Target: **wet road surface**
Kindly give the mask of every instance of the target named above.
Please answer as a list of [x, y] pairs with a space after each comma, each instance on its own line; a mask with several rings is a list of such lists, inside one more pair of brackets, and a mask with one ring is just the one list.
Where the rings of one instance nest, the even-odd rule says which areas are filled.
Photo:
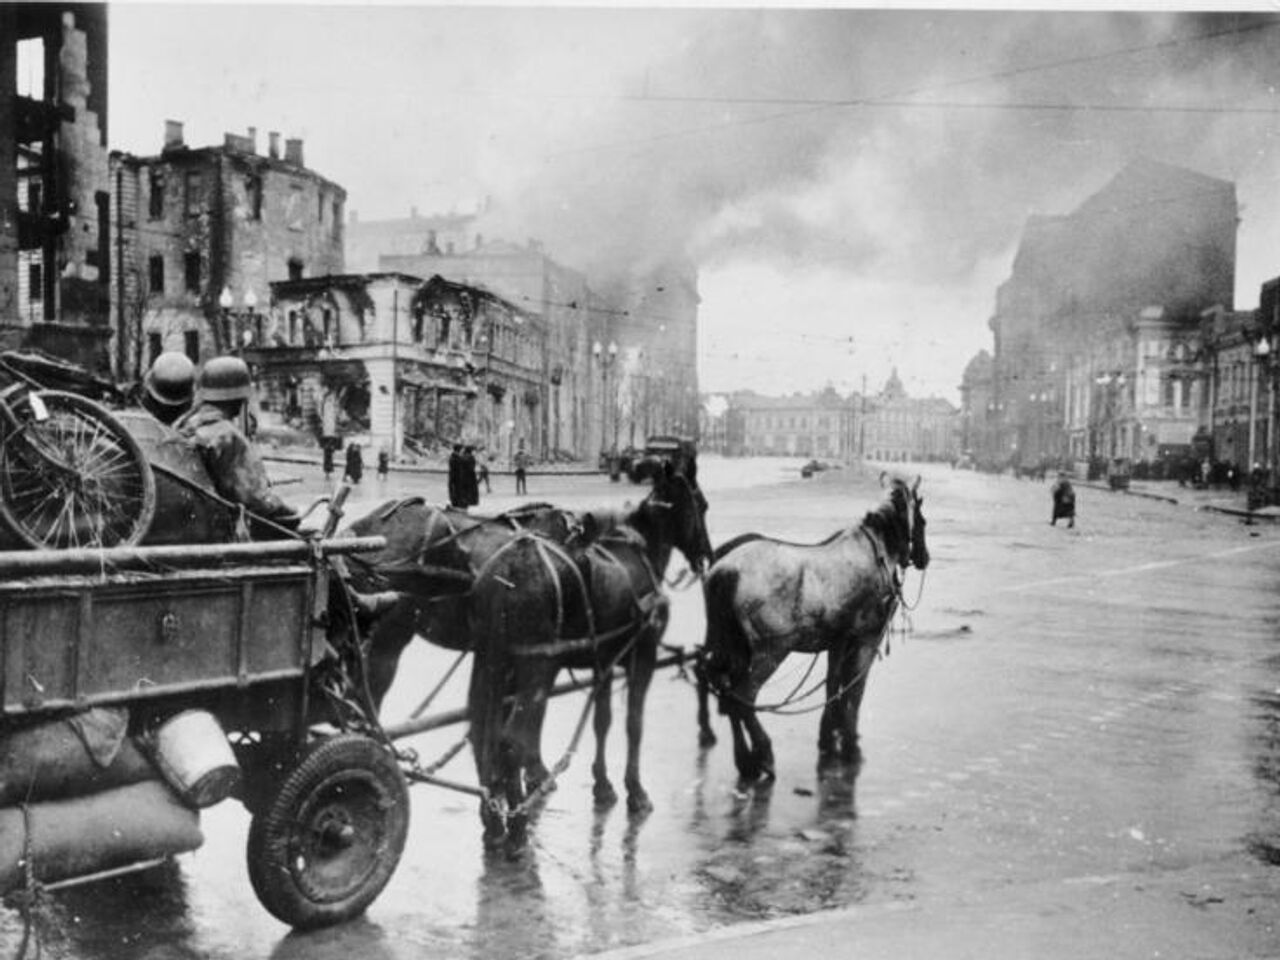
[[[697, 747], [692, 689], [674, 670], [657, 677], [649, 699], [643, 773], [656, 810], [644, 821], [591, 809], [588, 740], [542, 811], [529, 850], [517, 859], [483, 853], [475, 800], [437, 788], [414, 787], [409, 846], [389, 886], [364, 919], [335, 930], [293, 935], [256, 904], [242, 863], [248, 816], [231, 802], [203, 814], [206, 845], [171, 869], [61, 895], [52, 904], [49, 955], [79, 958], [245, 957], [567, 957], [759, 920], [852, 905], [915, 904], [914, 934], [930, 910], [976, 897], [1027, 904], [1029, 890], [1045, 891], [1022, 909], [1052, 913], [1054, 885], [1168, 884], [1189, 911], [1239, 911], [1236, 940], [1222, 956], [1260, 956], [1280, 945], [1280, 592], [1280, 530], [1135, 497], [1081, 489], [1077, 529], [1050, 528], [1047, 485], [926, 467], [924, 487], [933, 563], [923, 581], [910, 574], [905, 595], [921, 598], [872, 672], [861, 720], [866, 764], [856, 781], [822, 781], [815, 770], [817, 714], [762, 717], [775, 742], [779, 779], [769, 788], [738, 788], [725, 722], [714, 717], [722, 743], [706, 752]], [[713, 543], [752, 528], [801, 542], [823, 538], [878, 502], [875, 472], [836, 471], [802, 482], [791, 463], [704, 460]], [[413, 644], [384, 713], [392, 720], [406, 716], [452, 661], [452, 654]], [[531, 497], [586, 507], [640, 492], [596, 478], [534, 478]], [[697, 590], [676, 594], [668, 641], [691, 648], [701, 638], [702, 614]], [[552, 704], [543, 744], [549, 760], [565, 749], [582, 703], [580, 693]], [[809, 660], [796, 657], [784, 665], [760, 699], [779, 699], [801, 681]], [[456, 726], [412, 739], [424, 762], [434, 760], [462, 735]], [[368, 478], [348, 513], [356, 517], [381, 498]], [[460, 706], [466, 682], [458, 678], [430, 711]], [[620, 783], [623, 751], [619, 709], [609, 754]], [[470, 781], [471, 759], [464, 751], [444, 773]], [[443, 477], [411, 480], [430, 499], [439, 499]], [[321, 488], [308, 476], [289, 491], [301, 502]], [[4, 916], [0, 946], [17, 936], [12, 916]], [[503, 493], [482, 505], [496, 511], [517, 501]]]

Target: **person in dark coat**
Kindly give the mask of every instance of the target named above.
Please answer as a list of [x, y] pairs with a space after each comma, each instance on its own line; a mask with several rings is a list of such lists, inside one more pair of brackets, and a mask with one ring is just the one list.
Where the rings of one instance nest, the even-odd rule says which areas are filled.
[[327, 436], [322, 442], [322, 468], [326, 482], [330, 479], [334, 469], [334, 445]]
[[473, 506], [479, 504], [479, 490], [477, 472], [477, 465], [473, 447], [465, 446], [462, 453], [459, 474], [462, 498], [466, 507]]
[[386, 481], [389, 471], [390, 454], [385, 446], [380, 448], [377, 457], [377, 476], [380, 481]]
[[462, 481], [462, 449], [461, 444], [454, 444], [448, 460], [448, 500], [451, 506], [458, 508], [466, 508], [466, 504]]
[[362, 478], [363, 470], [363, 458], [359, 444], [352, 442], [347, 446], [344, 479], [348, 480], [353, 484], [359, 484]]
[[1073, 528], [1075, 520], [1075, 496], [1074, 489], [1065, 472], [1059, 472], [1057, 481], [1053, 484], [1051, 491], [1053, 506], [1051, 525], [1056, 525], [1057, 519], [1066, 519], [1068, 528]]

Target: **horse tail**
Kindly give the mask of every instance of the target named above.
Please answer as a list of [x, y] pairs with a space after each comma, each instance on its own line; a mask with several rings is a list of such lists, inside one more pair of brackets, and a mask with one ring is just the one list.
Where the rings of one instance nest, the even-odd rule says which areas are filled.
[[733, 569], [718, 569], [706, 578], [704, 594], [706, 621], [702, 669], [708, 683], [719, 695], [747, 674], [750, 662], [750, 650], [748, 640], [737, 614], [736, 601], [739, 573]]

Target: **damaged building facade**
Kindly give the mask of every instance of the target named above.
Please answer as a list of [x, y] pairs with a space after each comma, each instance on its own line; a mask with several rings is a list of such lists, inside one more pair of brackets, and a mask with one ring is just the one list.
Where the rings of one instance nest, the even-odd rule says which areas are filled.
[[162, 152], [147, 158], [113, 152], [110, 168], [117, 200], [113, 223], [117, 282], [112, 289], [112, 305], [121, 335], [117, 343], [117, 364], [123, 378], [136, 378], [162, 350], [183, 350], [194, 362], [259, 344], [270, 323], [271, 283], [344, 272], [343, 227], [346, 190], [305, 167], [302, 141], [269, 132], [266, 153], [260, 153], [254, 128], [243, 135], [226, 133], [223, 145], [193, 148], [185, 143], [182, 123], [167, 121]]
[[[1033, 217], [1027, 224], [1008, 280], [997, 290], [996, 311], [989, 324], [995, 339], [988, 386], [962, 390], [972, 442], [985, 445], [974, 454], [989, 463], [1069, 461], [1081, 468], [1114, 458], [1147, 461], [1190, 454], [1210, 407], [1211, 373], [1202, 315], [1216, 306], [1229, 311], [1232, 305], [1238, 211], [1234, 184], [1168, 164], [1140, 159], [1130, 164], [1070, 215]], [[975, 398], [985, 399], [986, 409], [973, 409]]]
[[598, 452], [643, 445], [646, 436], [658, 433], [697, 434], [700, 407], [696, 367], [698, 292], [695, 266], [675, 261], [637, 270], [624, 277], [593, 278], [553, 260], [538, 241], [517, 244], [485, 237], [478, 229], [483, 213], [423, 217], [414, 212], [407, 218], [389, 221], [351, 221], [348, 225], [348, 245], [365, 265], [376, 253], [378, 268], [427, 277], [438, 275], [493, 294], [537, 319], [547, 332], [542, 384], [535, 393], [537, 436], [530, 435], [528, 449], [541, 458], [589, 457]]
[[0, 4], [0, 349], [37, 348], [106, 374], [111, 371], [109, 293], [112, 277], [109, 251], [112, 243], [107, 142], [107, 6], [95, 4]]
[[262, 420], [318, 435], [335, 446], [345, 437], [356, 436], [395, 455], [424, 452], [452, 442], [466, 442], [507, 458], [520, 448], [535, 449], [542, 444], [540, 409], [548, 332], [542, 319], [489, 293], [436, 276], [426, 280], [402, 273], [378, 272], [281, 281], [271, 284], [271, 309], [264, 335], [243, 351], [256, 376]]

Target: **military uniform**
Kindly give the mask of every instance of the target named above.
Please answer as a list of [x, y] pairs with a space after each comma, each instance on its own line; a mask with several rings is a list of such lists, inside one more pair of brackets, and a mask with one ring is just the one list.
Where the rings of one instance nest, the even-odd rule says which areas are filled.
[[[175, 425], [179, 433], [190, 441], [199, 453], [219, 495], [228, 500], [244, 506], [253, 515], [289, 529], [296, 529], [300, 519], [296, 511], [270, 490], [264, 463], [243, 433], [215, 404], [206, 402], [200, 404]], [[272, 537], [271, 528], [258, 525], [258, 529], [250, 531], [257, 537]]]

